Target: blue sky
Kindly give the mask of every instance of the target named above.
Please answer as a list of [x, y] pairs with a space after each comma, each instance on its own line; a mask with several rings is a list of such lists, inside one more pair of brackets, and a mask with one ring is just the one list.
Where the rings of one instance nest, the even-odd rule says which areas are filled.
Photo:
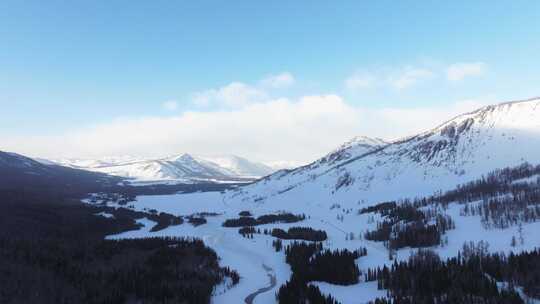
[[[461, 101], [468, 101], [473, 105], [539, 95], [540, 45], [540, 1], [341, 1], [337, 3], [328, 1], [19, 1], [4, 0], [0, 5], [0, 135], [9, 139], [3, 149], [17, 150], [23, 137], [61, 137], [68, 133], [90, 128], [106, 128], [118, 120], [163, 119], [185, 116], [187, 111], [203, 114], [240, 111], [244, 108], [284, 97], [294, 105], [304, 96], [337, 95], [347, 106], [369, 110], [386, 109], [405, 110], [421, 109], [444, 110]], [[242, 94], [247, 99], [240, 103], [220, 102], [220, 90], [232, 83], [242, 84], [230, 94]], [[285, 85], [272, 86], [263, 80], [282, 75], [291, 76]], [[121, 153], [134, 150], [147, 155], [144, 148], [126, 147], [90, 153]], [[178, 145], [162, 150], [205, 150], [200, 146]], [[42, 152], [31, 146], [24, 146], [21, 152], [36, 154], [55, 154], [53, 150]], [[377, 127], [365, 124], [354, 131], [369, 131]], [[258, 158], [270, 158], [259, 153], [239, 150], [240, 154], [254, 154]], [[389, 130], [383, 132], [374, 131], [375, 135], [392, 136]], [[203, 95], [207, 100], [202, 104], [194, 97]], [[335, 135], [336, 142], [352, 134]], [[317, 153], [337, 142], [315, 149]], [[226, 146], [216, 152], [226, 153]], [[448, 73], [453, 67], [454, 77]], [[292, 158], [301, 158], [301, 152]]]

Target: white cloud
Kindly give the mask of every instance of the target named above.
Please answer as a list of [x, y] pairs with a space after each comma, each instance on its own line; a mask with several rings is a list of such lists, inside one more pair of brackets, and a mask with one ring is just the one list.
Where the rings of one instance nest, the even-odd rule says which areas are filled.
[[424, 68], [407, 67], [405, 68], [389, 78], [389, 83], [395, 88], [400, 90], [405, 89], [412, 86], [417, 84], [422, 81], [426, 80], [434, 76], [434, 72], [428, 69]]
[[462, 63], [455, 63], [447, 66], [441, 64], [433, 63], [416, 66], [392, 67], [382, 67], [374, 69], [363, 70], [353, 74], [345, 80], [345, 87], [350, 91], [360, 91], [376, 87], [383, 89], [393, 88], [399, 90], [404, 90], [440, 76], [446, 77], [447, 80], [454, 82], [462, 80], [467, 77], [484, 75], [487, 70], [487, 65], [482, 62], [466, 62]]
[[482, 62], [471, 62], [469, 63], [456, 63], [449, 66], [446, 71], [447, 79], [451, 81], [459, 81], [469, 76], [480, 76], [484, 75], [487, 69], [487, 65]]
[[345, 87], [351, 91], [359, 91], [369, 89], [376, 87], [384, 89], [388, 89], [389, 88], [401, 90], [411, 87], [432, 78], [437, 74], [432, 69], [425, 67], [421, 67], [405, 66], [407, 67], [391, 68], [385, 67], [357, 72], [352, 75], [345, 80]]
[[247, 106], [254, 103], [271, 100], [270, 91], [273, 89], [277, 89], [289, 87], [295, 83], [295, 78], [291, 73], [286, 72], [274, 75], [270, 75], [257, 82], [257, 85], [252, 85], [237, 81], [221, 87], [194, 93], [192, 96], [192, 100], [196, 105], [201, 106], [217, 105], [232, 108], [239, 108]]
[[[272, 98], [273, 90], [293, 85], [295, 81], [293, 74], [285, 72], [267, 77], [252, 85], [241, 82], [232, 82], [224, 86], [199, 92], [193, 94], [193, 102], [200, 106], [209, 106], [209, 110], [179, 112], [173, 116], [137, 117], [119, 118], [109, 122], [83, 128], [55, 136], [37, 136], [3, 137], [0, 149], [36, 156], [55, 158], [64, 157], [96, 157], [108, 155], [122, 155], [161, 156], [184, 152], [199, 154], [236, 154], [262, 161], [294, 161], [303, 163], [318, 158], [352, 137], [362, 135], [392, 139], [415, 134], [433, 127], [454, 116], [474, 109], [493, 101], [494, 98], [460, 101], [449, 105], [436, 107], [399, 108], [395, 107], [375, 108], [352, 106], [336, 95], [318, 95], [301, 97], [297, 99], [281, 98]], [[469, 76], [482, 75], [487, 67], [482, 63], [457, 63], [449, 66], [406, 66], [398, 68], [383, 68], [359, 71], [345, 80], [345, 87], [351, 91], [377, 88], [404, 90], [445, 73], [448, 80], [457, 81]], [[162, 104], [163, 108], [170, 111], [178, 110], [178, 101], [170, 100]]]
[[206, 106], [210, 104], [216, 104], [234, 108], [241, 107], [268, 99], [268, 95], [265, 91], [241, 82], [233, 82], [217, 89], [212, 89], [195, 93], [193, 96], [193, 102], [200, 106]]
[[291, 86], [295, 83], [295, 79], [293, 75], [288, 72], [284, 72], [276, 75], [270, 75], [260, 81], [260, 85], [264, 87], [277, 89], [282, 88], [290, 87]]
[[178, 106], [178, 102], [174, 100], [170, 100], [163, 103], [162, 106], [165, 110], [172, 111], [173, 111], [177, 110]]
[[371, 88], [375, 86], [377, 81], [376, 77], [367, 73], [356, 73], [345, 80], [345, 85], [347, 89], [355, 91], [356, 90], [361, 90]]
[[111, 155], [122, 155], [161, 156], [184, 152], [199, 154], [236, 154], [262, 161], [286, 160], [304, 162], [320, 157], [345, 141], [357, 135], [364, 135], [392, 139], [413, 134], [435, 126], [457, 114], [472, 110], [484, 104], [484, 101], [475, 101], [457, 102], [449, 106], [430, 108], [414, 108], [410, 109], [394, 108], [375, 109], [352, 106], [336, 95], [322, 95], [320, 96], [307, 96], [294, 100], [284, 98], [258, 103], [252, 103], [242, 108], [225, 111], [207, 112], [193, 111], [181, 113], [172, 117], [154, 117], [120, 118], [110, 122], [89, 127], [56, 136], [12, 137], [3, 137], [1, 150], [12, 151], [28, 155], [54, 158], [63, 157], [91, 157]]

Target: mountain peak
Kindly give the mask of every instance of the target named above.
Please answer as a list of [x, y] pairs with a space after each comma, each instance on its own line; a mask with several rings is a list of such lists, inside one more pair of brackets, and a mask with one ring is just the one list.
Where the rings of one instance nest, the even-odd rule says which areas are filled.
[[384, 146], [388, 144], [388, 142], [387, 142], [382, 139], [376, 137], [360, 136], [356, 136], [351, 139], [347, 141], [340, 146], [332, 152], [335, 152], [340, 150], [349, 149], [356, 146], [360, 146], [366, 148], [371, 148]]
[[355, 136], [350, 140], [345, 143], [351, 145], [355, 144], [359, 144], [373, 146], [378, 146], [387, 144], [387, 142], [386, 141], [382, 139], [377, 137], [359, 136]]
[[343, 162], [370, 152], [377, 149], [389, 144], [383, 140], [379, 138], [374, 138], [366, 136], [357, 136], [341, 145], [337, 148], [318, 161], [318, 162], [323, 163], [328, 163], [331, 165], [336, 165], [339, 163]]
[[191, 162], [195, 161], [195, 158], [191, 155], [187, 153], [184, 153], [166, 158], [166, 160], [173, 161], [179, 161], [183, 162], [187, 161]]

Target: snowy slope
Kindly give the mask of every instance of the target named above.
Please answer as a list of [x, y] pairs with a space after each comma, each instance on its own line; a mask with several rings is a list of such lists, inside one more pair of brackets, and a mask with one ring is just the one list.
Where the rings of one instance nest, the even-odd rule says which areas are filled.
[[359, 157], [388, 145], [382, 139], [374, 139], [366, 137], [356, 137], [342, 145], [322, 158], [308, 165], [289, 170], [281, 170], [263, 179], [258, 183], [254, 185], [254, 188], [267, 185], [271, 187], [275, 186], [274, 183], [282, 184], [288, 189], [293, 188], [302, 183], [314, 180], [318, 176], [322, 175], [334, 167], [351, 159]]
[[243, 177], [253, 177], [257, 178], [268, 175], [274, 171], [274, 169], [264, 164], [250, 161], [244, 158], [239, 157], [237, 156], [231, 155], [229, 156], [223, 156], [209, 157], [197, 156], [194, 158], [201, 162], [205, 162], [209, 165], [217, 165], [218, 168], [227, 170], [228, 174], [232, 174], [236, 176]]
[[[236, 269], [242, 277], [239, 285], [214, 295], [211, 303], [243, 303], [243, 299], [251, 293], [269, 285], [269, 279], [262, 265], [272, 268], [277, 280], [276, 286], [268, 291], [257, 296], [254, 303], [265, 304], [276, 304], [275, 294], [281, 285], [290, 279], [291, 271], [283, 252], [276, 252], [272, 247], [273, 236], [256, 233], [252, 239], [244, 238], [237, 232], [237, 228], [226, 228], [221, 225], [227, 218], [236, 218], [240, 210], [248, 210], [256, 216], [271, 213], [279, 209], [295, 213], [305, 213], [309, 218], [299, 223], [261, 225], [260, 229], [285, 228], [293, 226], [310, 227], [323, 230], [328, 234], [328, 240], [324, 242], [325, 248], [354, 250], [365, 246], [368, 250], [368, 256], [357, 259], [357, 263], [361, 270], [391, 265], [394, 261], [388, 259], [388, 252], [382, 242], [373, 242], [359, 237], [347, 239], [346, 234], [353, 233], [357, 236], [367, 230], [375, 229], [376, 223], [371, 218], [380, 219], [376, 214], [357, 214], [358, 205], [352, 213], [340, 208], [330, 208], [322, 204], [313, 203], [304, 205], [289, 201], [287, 205], [277, 207], [273, 204], [246, 204], [239, 201], [232, 202], [223, 200], [221, 192], [203, 192], [198, 193], [152, 196], [139, 196], [133, 204], [135, 209], [141, 211], [152, 209], [178, 215], [187, 215], [202, 212], [214, 212], [216, 216], [207, 217], [208, 223], [197, 227], [185, 224], [171, 227], [157, 232], [149, 232], [152, 223], [142, 229], [111, 236], [111, 238], [136, 238], [165, 236], [198, 237], [215, 250], [220, 258], [220, 265]], [[514, 247], [510, 246], [511, 237], [517, 235], [518, 226], [503, 230], [497, 229], [486, 229], [481, 223], [481, 216], [463, 216], [459, 213], [463, 205], [451, 204], [446, 212], [456, 221], [456, 228], [447, 233], [449, 244], [430, 248], [444, 258], [457, 256], [465, 241], [489, 241], [491, 252], [518, 252], [535, 249], [540, 240], [540, 236], [537, 232], [540, 227], [540, 222], [527, 223], [523, 225], [524, 234], [526, 238], [525, 244]], [[312, 282], [325, 293], [331, 294], [343, 304], [356, 303], [366, 304], [378, 297], [387, 295], [385, 290], [378, 290], [376, 282], [361, 282], [355, 285], [343, 286], [320, 282]], [[396, 251], [396, 260], [405, 261], [415, 249], [407, 247]], [[285, 245], [293, 240], [284, 240]]]
[[130, 178], [140, 181], [167, 181], [172, 180], [186, 182], [191, 182], [211, 180], [216, 181], [232, 181], [245, 179], [247, 181], [272, 173], [272, 169], [262, 164], [256, 163], [240, 157], [235, 156], [215, 157], [211, 158], [209, 157], [193, 156], [186, 153], [180, 155], [157, 159], [148, 159], [132, 157], [93, 159], [69, 159], [57, 160], [56, 162], [62, 165], [66, 166]]
[[435, 191], [449, 189], [456, 185], [473, 179], [493, 169], [518, 165], [526, 161], [533, 163], [540, 163], [540, 98], [506, 103], [486, 107], [454, 118], [429, 131], [387, 144], [381, 141], [361, 138], [345, 145], [310, 165], [289, 171], [280, 171], [257, 182], [230, 193], [228, 199], [246, 202], [275, 202], [275, 208], [292, 203], [301, 205], [316, 202], [327, 204], [339, 203], [352, 204], [362, 201], [376, 201], [429, 194]]

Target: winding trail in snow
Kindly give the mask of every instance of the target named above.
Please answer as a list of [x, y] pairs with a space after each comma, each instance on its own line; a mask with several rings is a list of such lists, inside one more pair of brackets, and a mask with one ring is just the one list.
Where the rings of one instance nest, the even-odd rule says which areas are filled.
[[[318, 218], [319, 219], [321, 220], [321, 222], [332, 227], [345, 234], [346, 234], [348, 233], [344, 230], [340, 228], [336, 225], [330, 222], [323, 219], [322, 218]], [[316, 220], [317, 218], [317, 217], [314, 217]]]
[[267, 274], [270, 279], [270, 285], [266, 287], [260, 289], [250, 294], [245, 298], [244, 302], [247, 304], [252, 304], [254, 299], [258, 295], [266, 292], [274, 288], [276, 285], [277, 280], [272, 268], [264, 264], [262, 264], [262, 266], [267, 273]]

